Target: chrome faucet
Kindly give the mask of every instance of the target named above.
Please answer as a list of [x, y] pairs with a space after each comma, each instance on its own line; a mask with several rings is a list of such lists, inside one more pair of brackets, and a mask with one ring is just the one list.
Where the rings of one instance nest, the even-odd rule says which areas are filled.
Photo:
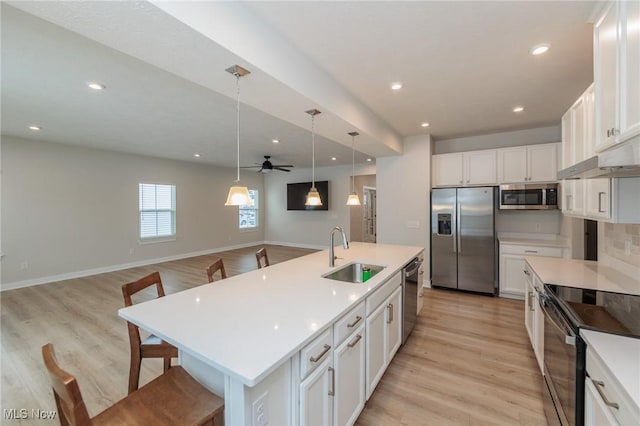
[[345, 250], [349, 248], [349, 245], [347, 240], [346, 235], [342, 227], [336, 225], [331, 231], [330, 235], [329, 262], [330, 267], [335, 267], [335, 260], [337, 257], [334, 253], [334, 231], [339, 231], [342, 235], [343, 243], [343, 247]]

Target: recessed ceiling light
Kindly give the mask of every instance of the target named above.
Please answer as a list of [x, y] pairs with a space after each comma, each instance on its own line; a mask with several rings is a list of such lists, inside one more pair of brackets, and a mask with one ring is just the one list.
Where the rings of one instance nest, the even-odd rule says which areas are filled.
[[331, 159], [332, 161], [336, 161], [338, 159], [336, 157], [332, 157]]
[[524, 107], [520, 106], [518, 106], [513, 108], [513, 112], [518, 113], [524, 111]]
[[544, 43], [545, 44], [540, 44], [533, 46], [530, 50], [530, 54], [535, 55], [539, 55], [545, 53], [549, 50], [550, 46], [550, 44]]
[[402, 83], [398, 82], [395, 82], [391, 84], [391, 89], [394, 90], [398, 90], [402, 88]]
[[280, 142], [278, 139], [272, 139], [272, 143], [276, 144]]
[[365, 161], [370, 162], [373, 160], [371, 158], [366, 158], [368, 159]]
[[32, 125], [28, 127], [30, 128], [29, 129], [34, 131], [38, 131], [42, 129], [41, 128], [40, 126]]
[[87, 85], [88, 87], [94, 90], [103, 90], [107, 87], [105, 85], [98, 83], [94, 82], [91, 82], [87, 83]]
[[193, 157], [200, 158], [201, 156], [201, 155], [197, 153], [193, 155], [195, 156]]
[[426, 122], [422, 122], [424, 123], [421, 123], [421, 127], [425, 128], [430, 126], [430, 123]]

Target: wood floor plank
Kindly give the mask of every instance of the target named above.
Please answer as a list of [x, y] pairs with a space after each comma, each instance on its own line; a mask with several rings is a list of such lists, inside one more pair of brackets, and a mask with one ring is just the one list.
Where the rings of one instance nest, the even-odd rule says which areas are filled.
[[[358, 420], [357, 425], [546, 425], [542, 404], [542, 379], [524, 327], [524, 302], [442, 290], [425, 289], [425, 305], [409, 340], [398, 352]], [[95, 415], [126, 395], [129, 365], [129, 346], [125, 321], [117, 316], [117, 310], [123, 306], [121, 285], [158, 270], [161, 274], [166, 293], [170, 294], [206, 283], [206, 268], [214, 260], [212, 254], [4, 292], [0, 294], [1, 336], [1, 408], [55, 410], [54, 401], [40, 355], [41, 345], [50, 342], [54, 343], [60, 363], [77, 376], [90, 415]], [[254, 254], [259, 246], [223, 252], [215, 255], [222, 258], [228, 275], [236, 275], [256, 268]], [[270, 263], [276, 263], [314, 252], [310, 250], [268, 245]], [[140, 384], [146, 383], [162, 373], [162, 360], [145, 359], [142, 364]], [[13, 425], [34, 424], [58, 424], [54, 421], [26, 419], [0, 422]]]

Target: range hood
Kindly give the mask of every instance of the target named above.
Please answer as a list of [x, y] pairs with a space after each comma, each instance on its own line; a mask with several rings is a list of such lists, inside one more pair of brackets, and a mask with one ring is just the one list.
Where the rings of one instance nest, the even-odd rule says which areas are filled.
[[623, 143], [621, 146], [612, 148], [598, 155], [573, 165], [558, 172], [558, 180], [571, 179], [584, 179], [597, 178], [620, 177], [640, 177], [640, 136], [630, 141]]

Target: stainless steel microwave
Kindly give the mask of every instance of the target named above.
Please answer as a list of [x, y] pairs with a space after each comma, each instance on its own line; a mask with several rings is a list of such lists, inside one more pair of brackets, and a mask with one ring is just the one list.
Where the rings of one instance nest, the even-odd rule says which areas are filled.
[[559, 208], [559, 183], [550, 183], [548, 184], [512, 184], [500, 186], [499, 209], [526, 210], [550, 210]]

